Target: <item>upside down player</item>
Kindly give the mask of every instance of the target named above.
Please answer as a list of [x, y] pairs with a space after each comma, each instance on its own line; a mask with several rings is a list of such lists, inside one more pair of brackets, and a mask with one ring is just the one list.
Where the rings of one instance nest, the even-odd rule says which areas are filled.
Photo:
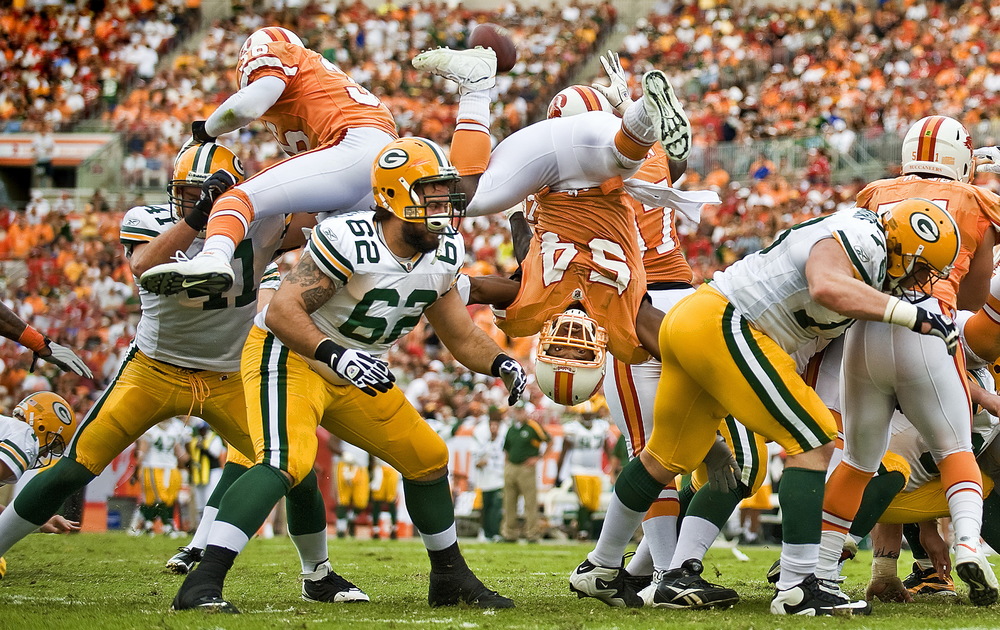
[[388, 144], [372, 166], [371, 179], [377, 210], [327, 218], [314, 230], [305, 252], [256, 323], [245, 345], [242, 362], [244, 383], [248, 405], [258, 463], [229, 489], [221, 504], [202, 563], [186, 579], [174, 601], [174, 609], [198, 607], [237, 612], [222, 596], [224, 581], [235, 560], [278, 499], [310, 473], [316, 456], [318, 425], [387, 462], [402, 474], [406, 507], [428, 551], [431, 565], [428, 601], [431, 607], [466, 603], [483, 608], [511, 608], [514, 602], [485, 587], [467, 566], [459, 550], [447, 470], [448, 451], [445, 444], [404, 397], [381, 355], [425, 316], [455, 358], [473, 370], [502, 378], [510, 393], [509, 404], [516, 402], [527, 382], [522, 368], [473, 323], [453, 284], [464, 259], [464, 243], [453, 227], [464, 211], [464, 195], [457, 191], [459, 177], [439, 146], [420, 138], [404, 138]]
[[[272, 216], [255, 223], [237, 249], [240, 272], [236, 284], [226, 293], [208, 294], [191, 291], [168, 297], [141, 291], [142, 311], [134, 343], [105, 392], [86, 415], [59, 462], [30, 481], [7, 510], [0, 514], [0, 555], [54, 514], [65, 498], [92, 480], [124, 449], [160, 420], [193, 412], [207, 421], [233, 448], [219, 484], [223, 490], [253, 462], [238, 454], [254, 453], [247, 422], [246, 403], [238, 372], [240, 349], [256, 313], [258, 283], [276, 250], [300, 245], [303, 239], [299, 227], [289, 229], [283, 216]], [[134, 276], [179, 250], [193, 255], [203, 246], [202, 232], [213, 197], [242, 177], [242, 164], [228, 148], [213, 143], [190, 146], [178, 155], [169, 191], [170, 204], [134, 207], [123, 217], [120, 237]], [[325, 510], [313, 475], [289, 496], [289, 527], [299, 552], [304, 576], [303, 596], [313, 600], [340, 601], [344, 593], [358, 590], [331, 571], [327, 558]], [[211, 498], [203, 519], [212, 518]]]
[[[66, 444], [78, 428], [77, 419], [70, 406], [63, 398], [52, 392], [36, 392], [23, 399], [14, 409], [11, 416], [0, 416], [0, 485], [16, 483], [27, 470], [48, 466], [54, 459], [62, 456]], [[45, 533], [66, 533], [79, 530], [79, 523], [55, 514], [38, 528]], [[0, 579], [5, 577], [7, 570], [6, 560], [0, 555]], [[4, 512], [5, 506], [0, 506], [0, 512]]]
[[[982, 606], [997, 602], [1000, 590], [986, 579], [985, 561], [979, 552], [983, 497], [981, 475], [971, 448], [972, 413], [962, 353], [954, 360], [938, 342], [875, 322], [863, 322], [849, 331], [845, 341], [843, 377], [845, 441], [845, 457], [831, 475], [824, 510], [824, 529], [820, 568], [823, 578], [832, 574], [864, 489], [877, 468], [888, 439], [888, 422], [896, 404], [926, 438], [947, 494], [955, 533], [956, 572], [969, 586], [972, 603]], [[913, 232], [927, 241], [925, 257], [939, 255], [949, 228], [960, 236], [954, 265], [928, 291], [910, 294], [908, 299], [935, 313], [952, 315], [958, 307], [973, 311], [986, 303], [1000, 218], [1000, 197], [970, 184], [976, 169], [969, 132], [955, 119], [935, 115], [916, 122], [905, 135], [902, 148], [903, 176], [871, 183], [858, 194], [858, 205], [876, 212], [890, 211], [906, 199], [919, 198], [941, 207], [951, 218], [947, 223], [922, 221], [916, 211], [899, 219], [914, 221]], [[898, 260], [899, 268], [890, 267], [890, 275], [897, 279], [918, 269], [927, 261], [918, 254], [911, 260]], [[937, 264], [933, 276], [947, 271]]]
[[195, 121], [192, 126], [194, 142], [211, 142], [221, 134], [233, 131], [259, 119], [266, 125], [289, 158], [261, 172], [222, 196], [214, 207], [207, 226], [207, 237], [204, 248], [194, 259], [160, 264], [143, 273], [139, 282], [150, 292], [171, 295], [196, 284], [213, 293], [227, 291], [235, 280], [231, 261], [254, 220], [292, 213], [346, 212], [371, 209], [373, 202], [370, 181], [371, 164], [382, 148], [397, 136], [393, 116], [379, 99], [318, 53], [305, 48], [301, 40], [288, 29], [267, 26], [252, 33], [241, 48], [237, 71], [240, 89], [215, 110], [206, 121]]

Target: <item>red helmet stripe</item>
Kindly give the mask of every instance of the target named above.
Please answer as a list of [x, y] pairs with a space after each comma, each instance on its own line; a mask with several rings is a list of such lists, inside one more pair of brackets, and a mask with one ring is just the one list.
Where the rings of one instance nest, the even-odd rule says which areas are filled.
[[263, 29], [267, 34], [273, 41], [278, 41], [291, 42], [290, 38], [286, 35], [282, 28], [275, 27], [268, 27]]
[[583, 100], [588, 112], [589, 111], [599, 111], [602, 109], [600, 103], [592, 90], [583, 86], [574, 86], [573, 88], [580, 96]]
[[918, 139], [917, 154], [916, 161], [934, 161], [937, 137], [936, 136], [939, 129], [945, 120], [943, 116], [932, 116], [927, 119], [922, 126]]
[[554, 374], [554, 400], [559, 404], [570, 406], [573, 405], [572, 373], [567, 371], [557, 370]]

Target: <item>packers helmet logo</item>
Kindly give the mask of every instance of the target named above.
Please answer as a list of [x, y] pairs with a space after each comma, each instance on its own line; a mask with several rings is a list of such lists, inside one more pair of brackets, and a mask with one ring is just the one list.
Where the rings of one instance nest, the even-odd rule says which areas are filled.
[[915, 213], [910, 216], [910, 224], [916, 235], [923, 240], [931, 243], [936, 242], [940, 239], [940, 229], [932, 218], [925, 214], [921, 213]]
[[53, 411], [62, 424], [67, 425], [67, 426], [73, 424], [73, 415], [70, 409], [66, 405], [57, 401], [53, 403]]
[[240, 179], [245, 178], [245, 169], [243, 164], [239, 157], [235, 155], [233, 157], [233, 164], [235, 168]]
[[407, 163], [410, 157], [406, 151], [400, 148], [395, 147], [382, 153], [379, 157], [378, 164], [381, 168], [388, 169], [392, 169], [400, 167]]

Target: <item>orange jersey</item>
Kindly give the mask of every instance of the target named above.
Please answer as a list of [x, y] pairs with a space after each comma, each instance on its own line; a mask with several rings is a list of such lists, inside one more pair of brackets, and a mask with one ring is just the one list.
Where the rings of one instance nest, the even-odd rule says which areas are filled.
[[937, 178], [924, 178], [914, 175], [906, 175], [896, 178], [876, 181], [865, 187], [857, 196], [857, 205], [877, 213], [885, 211], [901, 201], [911, 198], [922, 198], [935, 202], [951, 214], [959, 228], [961, 244], [959, 253], [949, 277], [945, 280], [936, 282], [933, 289], [933, 295], [952, 308], [956, 308], [958, 287], [960, 282], [969, 270], [971, 260], [991, 225], [1000, 227], [1000, 196], [971, 184]]
[[635, 229], [635, 214], [628, 202], [627, 196], [620, 185], [612, 190], [596, 188], [578, 191], [574, 194], [543, 192], [535, 196], [534, 218], [537, 222], [528, 253], [523, 262], [521, 288], [515, 301], [497, 316], [497, 325], [511, 337], [529, 336], [539, 332], [545, 321], [565, 310], [574, 302], [581, 302], [588, 314], [608, 331], [608, 350], [619, 360], [634, 364], [650, 357], [641, 347], [635, 329], [635, 320], [647, 285]]
[[237, 71], [241, 89], [262, 76], [273, 76], [282, 80], [286, 86], [283, 93], [275, 103], [260, 119], [272, 133], [286, 154], [293, 155], [338, 141], [347, 129], [357, 127], [376, 127], [396, 136], [395, 122], [388, 108], [374, 95], [358, 84], [347, 74], [315, 52], [287, 42], [273, 42], [253, 48], [239, 60]]
[[[627, 197], [636, 214], [640, 248], [642, 252], [642, 263], [646, 273], [648, 283], [661, 282], [679, 282], [692, 283], [693, 273], [680, 248], [676, 225], [676, 210], [669, 208], [657, 208], [649, 207], [631, 198]], [[654, 144], [652, 151], [652, 155], [646, 159], [640, 169], [633, 177], [647, 182], [670, 184], [669, 159], [659, 144]]]

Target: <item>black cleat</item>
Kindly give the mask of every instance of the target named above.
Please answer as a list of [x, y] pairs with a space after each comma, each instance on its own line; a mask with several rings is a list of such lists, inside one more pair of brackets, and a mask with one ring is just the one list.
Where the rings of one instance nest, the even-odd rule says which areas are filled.
[[515, 606], [513, 601], [486, 587], [468, 568], [454, 573], [430, 573], [430, 582], [428, 598], [428, 602], [431, 607], [452, 606], [463, 602], [471, 606], [488, 609], [498, 609], [511, 608]]
[[643, 575], [634, 575], [626, 573], [624, 577], [625, 583], [637, 593], [640, 592], [651, 584], [653, 579], [653, 574]]
[[340, 603], [355, 602], [369, 602], [371, 598], [358, 587], [332, 570], [328, 562], [324, 562], [312, 573], [302, 574], [302, 598], [307, 601], [314, 602]]
[[643, 600], [626, 580], [626, 571], [621, 567], [600, 567], [585, 559], [570, 575], [570, 590], [577, 594], [579, 598], [592, 597], [600, 600], [609, 606], [638, 608], [643, 606]]
[[656, 607], [701, 609], [706, 608], [729, 608], [739, 602], [739, 596], [733, 589], [710, 583], [700, 577], [704, 567], [698, 559], [685, 560], [680, 568], [667, 571], [662, 573], [651, 600], [647, 600], [650, 606]]
[[932, 567], [925, 570], [920, 568], [919, 564], [914, 561], [912, 572], [902, 581], [903, 585], [912, 596], [925, 595], [941, 595], [956, 598], [957, 594], [954, 582], [949, 575], [941, 575]]
[[169, 559], [165, 566], [171, 572], [177, 574], [187, 574], [192, 570], [197, 562], [200, 562], [203, 556], [203, 549], [196, 548], [188, 546], [178, 547], [178, 553]]
[[770, 606], [771, 613], [782, 615], [827, 616], [838, 614], [852, 615], [857, 614], [866, 615], [871, 613], [871, 604], [865, 601], [852, 601], [841, 591], [838, 584], [832, 581], [819, 579], [814, 575], [809, 575], [805, 580], [792, 588], [776, 591]]
[[187, 576], [173, 601], [171, 609], [175, 611], [196, 609], [208, 612], [217, 612], [238, 614], [239, 610], [222, 597], [222, 584], [213, 582], [196, 571]]

